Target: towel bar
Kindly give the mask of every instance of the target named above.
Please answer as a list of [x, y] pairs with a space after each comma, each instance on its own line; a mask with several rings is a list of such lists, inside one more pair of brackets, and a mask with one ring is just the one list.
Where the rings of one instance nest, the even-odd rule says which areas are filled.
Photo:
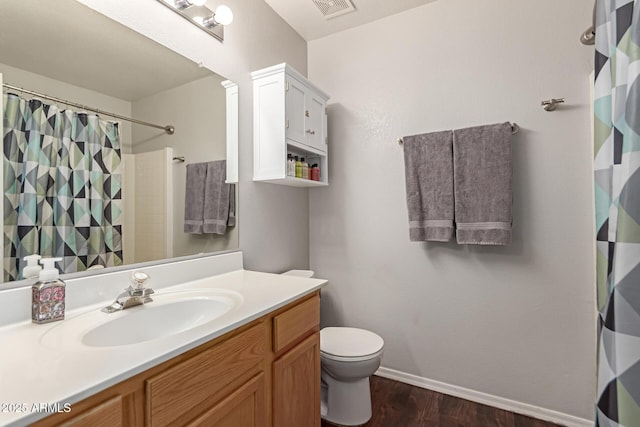
[[[517, 134], [520, 130], [520, 128], [518, 124], [514, 122], [514, 123], [511, 124], [512, 134], [513, 135]], [[403, 139], [398, 137], [397, 142], [400, 145], [404, 144], [403, 143]]]

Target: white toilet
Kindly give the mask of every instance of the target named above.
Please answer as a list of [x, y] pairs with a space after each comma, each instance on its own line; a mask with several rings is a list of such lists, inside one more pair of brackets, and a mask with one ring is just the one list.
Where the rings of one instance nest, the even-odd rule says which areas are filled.
[[365, 424], [372, 416], [369, 378], [380, 366], [384, 343], [383, 339], [376, 334], [367, 330], [347, 327], [325, 327], [320, 332], [320, 345], [322, 392], [321, 417], [332, 423], [347, 426], [353, 426]]
[[[370, 419], [372, 414], [369, 378], [380, 366], [383, 351], [384, 341], [380, 336], [368, 330], [346, 327], [325, 327], [320, 332], [320, 349], [322, 386], [321, 417], [332, 423], [345, 426], [355, 426], [364, 424]], [[304, 277], [313, 277], [314, 272], [309, 270], [292, 270], [282, 274]]]

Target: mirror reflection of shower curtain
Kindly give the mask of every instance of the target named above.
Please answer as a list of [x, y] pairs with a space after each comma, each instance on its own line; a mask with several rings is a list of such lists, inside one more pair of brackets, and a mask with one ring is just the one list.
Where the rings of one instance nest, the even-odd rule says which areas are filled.
[[640, 0], [628, 1], [598, 0], [596, 10], [596, 36], [594, 106], [594, 149], [597, 268], [597, 286], [599, 317], [598, 376], [596, 416], [596, 426], [639, 426], [640, 420], [640, 67]]
[[4, 281], [20, 279], [23, 266], [23, 256], [37, 254], [46, 257], [63, 257], [57, 266], [65, 273], [80, 271], [94, 265], [113, 266], [122, 264], [121, 154], [118, 127], [116, 123], [101, 120], [95, 115], [64, 110], [36, 99], [26, 100], [14, 94], [7, 94], [3, 97], [4, 185]]

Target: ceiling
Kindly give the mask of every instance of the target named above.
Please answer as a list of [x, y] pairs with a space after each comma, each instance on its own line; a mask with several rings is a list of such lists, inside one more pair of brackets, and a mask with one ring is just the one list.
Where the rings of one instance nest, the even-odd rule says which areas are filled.
[[132, 101], [175, 87], [202, 77], [211, 75], [210, 71], [199, 67], [193, 62], [126, 27], [73, 0], [55, 0], [55, 6], [45, 6], [43, 0], [1, 0], [0, 5], [0, 62], [18, 68], [122, 99]]
[[265, 0], [265, 2], [302, 36], [307, 41], [317, 39], [350, 28], [358, 26], [429, 3], [436, 0], [352, 0], [356, 10], [328, 20], [324, 17], [312, 0]]

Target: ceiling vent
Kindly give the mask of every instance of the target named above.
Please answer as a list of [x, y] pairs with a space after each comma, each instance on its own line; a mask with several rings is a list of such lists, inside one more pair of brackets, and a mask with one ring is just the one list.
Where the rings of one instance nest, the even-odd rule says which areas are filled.
[[313, 2], [318, 8], [326, 19], [330, 19], [351, 12], [355, 11], [355, 7], [350, 0], [312, 0]]

